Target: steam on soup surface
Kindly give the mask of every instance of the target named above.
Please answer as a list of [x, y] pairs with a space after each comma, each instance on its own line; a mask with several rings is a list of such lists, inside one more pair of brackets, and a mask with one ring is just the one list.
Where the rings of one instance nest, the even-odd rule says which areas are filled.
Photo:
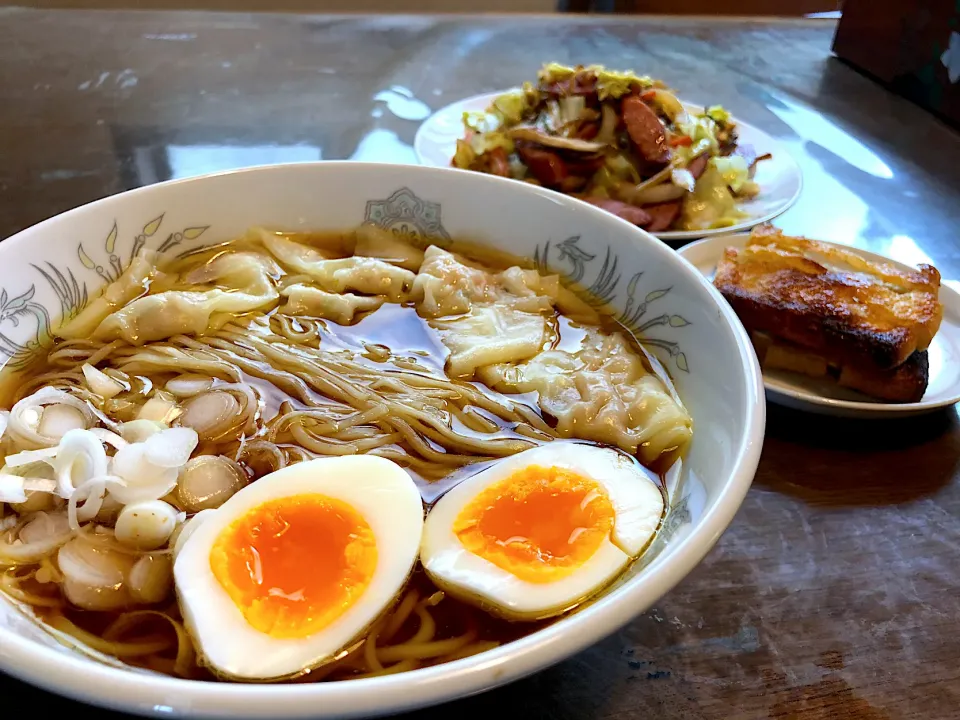
[[691, 418], [635, 340], [597, 303], [519, 260], [463, 244], [422, 249], [374, 227], [345, 233], [285, 234], [256, 229], [242, 238], [168, 261], [145, 249], [101, 296], [60, 325], [53, 348], [24, 371], [0, 376], [6, 427], [0, 440], [0, 567], [3, 590], [50, 626], [127, 663], [186, 677], [257, 680], [349, 678], [408, 670], [475, 654], [527, 633], [592, 598], [644, 552], [658, 529], [665, 509], [658, 477], [691, 440]]

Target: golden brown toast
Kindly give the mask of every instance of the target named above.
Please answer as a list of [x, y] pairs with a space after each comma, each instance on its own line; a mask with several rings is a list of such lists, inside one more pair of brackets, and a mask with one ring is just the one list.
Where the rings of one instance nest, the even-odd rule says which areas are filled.
[[714, 284], [732, 306], [747, 330], [765, 332], [779, 339], [812, 351], [836, 367], [853, 368], [860, 373], [896, 368], [920, 351], [926, 350], [941, 324], [942, 308], [939, 299], [940, 274], [933, 266], [923, 265], [916, 271], [903, 271], [888, 264], [873, 262], [846, 250], [807, 239], [787, 236], [768, 225], [753, 230], [748, 244], [743, 249], [727, 248], [716, 272]]
[[892, 369], [864, 368], [850, 365], [838, 366], [812, 351], [780, 341], [762, 333], [753, 333], [752, 338], [761, 366], [765, 370], [776, 369], [799, 373], [812, 377], [833, 381], [840, 385], [860, 392], [879, 400], [891, 402], [917, 402], [921, 400], [927, 388], [929, 373], [928, 353], [924, 350], [916, 352], [903, 363]]

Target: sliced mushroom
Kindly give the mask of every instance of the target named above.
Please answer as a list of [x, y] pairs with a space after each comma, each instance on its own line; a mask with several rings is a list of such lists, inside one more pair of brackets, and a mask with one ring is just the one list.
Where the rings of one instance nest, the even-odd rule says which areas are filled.
[[575, 152], [594, 153], [604, 150], [606, 146], [602, 143], [572, 138], [568, 138], [549, 135], [529, 127], [517, 127], [508, 131], [508, 135], [514, 140], [528, 141], [542, 146]]
[[689, 193], [686, 189], [672, 183], [660, 183], [660, 184], [642, 189], [631, 194], [632, 201], [636, 204], [642, 206], [669, 202], [681, 199]]

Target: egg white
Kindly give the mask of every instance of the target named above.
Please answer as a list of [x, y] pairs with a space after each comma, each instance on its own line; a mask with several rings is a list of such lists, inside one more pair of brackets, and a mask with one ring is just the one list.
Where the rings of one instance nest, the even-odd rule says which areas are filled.
[[[509, 457], [465, 480], [445, 494], [430, 511], [425, 522], [420, 552], [421, 563], [432, 581], [454, 597], [479, 605], [490, 613], [514, 620], [535, 620], [557, 615], [585, 600], [615, 579], [626, 566], [644, 550], [657, 531], [664, 510], [663, 495], [648, 474], [631, 459], [614, 450], [570, 441], [555, 441]], [[531, 465], [566, 469], [593, 480], [606, 492], [614, 511], [614, 526], [609, 538], [604, 540], [595, 553], [569, 575], [557, 581], [546, 583], [527, 582], [466, 549], [453, 531], [454, 523], [461, 512], [482, 490]]]
[[[276, 471], [243, 488], [218, 509], [208, 512], [177, 550], [174, 568], [175, 583], [184, 621], [206, 663], [217, 673], [233, 679], [277, 679], [291, 676], [324, 663], [352, 644], [392, 605], [408, 578], [416, 561], [423, 525], [423, 507], [418, 489], [409, 475], [393, 461], [374, 456], [343, 456], [307, 461]], [[251, 627], [214, 575], [210, 565], [210, 552], [219, 535], [233, 522], [260, 504], [283, 497], [318, 493], [348, 503], [369, 525], [376, 541], [377, 563], [368, 587], [355, 603], [329, 625], [306, 638], [276, 639]], [[305, 572], [309, 572], [309, 560], [305, 558]]]

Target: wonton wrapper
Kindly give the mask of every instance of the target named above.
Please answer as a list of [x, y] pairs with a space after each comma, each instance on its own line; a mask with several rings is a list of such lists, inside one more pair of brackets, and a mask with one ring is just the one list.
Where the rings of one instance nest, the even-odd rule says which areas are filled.
[[446, 367], [448, 374], [453, 377], [471, 377], [478, 367], [499, 363], [511, 363], [533, 358], [543, 348], [546, 331], [546, 321], [542, 315], [523, 312], [506, 307], [490, 306], [473, 308], [468, 314], [431, 322], [432, 327], [437, 330], [443, 343], [450, 351]]
[[306, 316], [324, 318], [343, 325], [351, 324], [356, 313], [370, 312], [380, 307], [384, 301], [383, 297], [360, 296], [349, 293], [330, 293], [305, 284], [294, 284], [282, 290], [281, 294], [287, 298], [287, 302], [279, 309], [283, 314], [295, 316]]
[[109, 315], [145, 293], [155, 277], [161, 274], [158, 269], [159, 254], [152, 250], [142, 249], [133, 259], [125, 271], [112, 283], [105, 288], [102, 294], [91, 302], [75, 317], [57, 330], [53, 335], [65, 339], [76, 339], [89, 337], [103, 321]]
[[104, 319], [93, 334], [95, 338], [102, 340], [121, 338], [134, 345], [164, 339], [179, 334], [202, 334], [213, 326], [212, 315], [223, 313], [240, 313], [264, 308], [276, 302], [279, 296], [271, 277], [276, 268], [272, 261], [256, 253], [242, 252], [224, 254], [192, 272], [185, 278], [188, 283], [205, 284], [216, 282], [228, 289], [215, 288], [203, 291], [181, 291], [171, 290], [139, 298]]
[[287, 267], [307, 275], [325, 291], [331, 293], [354, 291], [371, 295], [383, 295], [395, 302], [401, 300], [411, 288], [415, 275], [410, 271], [375, 258], [357, 256], [337, 259], [326, 259], [322, 253], [312, 247], [275, 235], [263, 232], [261, 239], [271, 254]]
[[686, 446], [692, 435], [692, 420], [683, 407], [669, 393], [660, 379], [648, 372], [641, 359], [620, 333], [609, 335], [591, 327], [576, 353], [554, 350], [543, 352], [525, 363], [492, 365], [479, 370], [478, 376], [492, 388], [505, 393], [538, 392], [540, 408], [557, 419], [557, 431], [568, 438], [574, 436], [619, 447], [639, 456], [646, 464], [657, 460], [662, 453]]
[[390, 232], [374, 226], [364, 225], [357, 229], [355, 235], [356, 241], [354, 253], [358, 256], [376, 258], [388, 263], [393, 264], [414, 272], [419, 270], [424, 259], [424, 252], [410, 244], [396, 237]]

